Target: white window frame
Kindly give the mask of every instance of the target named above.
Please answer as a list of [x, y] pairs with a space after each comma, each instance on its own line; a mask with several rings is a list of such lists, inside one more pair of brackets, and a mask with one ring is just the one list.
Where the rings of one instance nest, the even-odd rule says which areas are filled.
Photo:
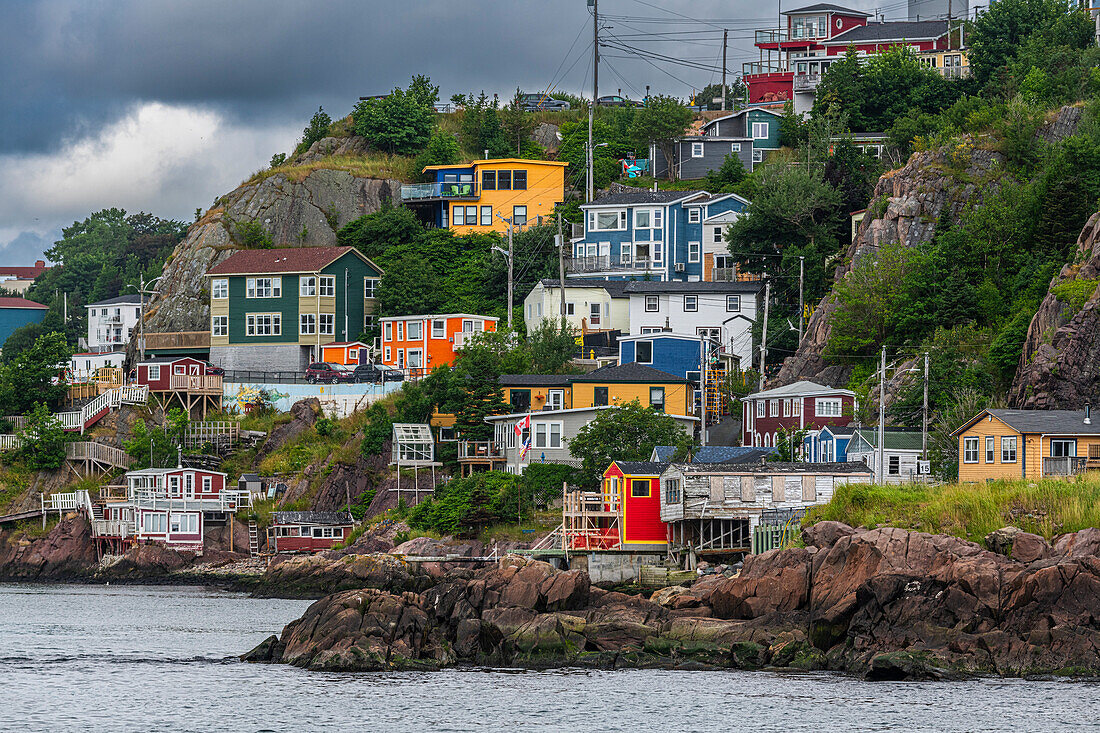
[[[275, 313], [250, 313], [246, 314], [246, 336], [252, 337], [269, 336], [281, 336], [281, 313]], [[267, 319], [266, 323], [261, 319]]]
[[[655, 228], [654, 223], [654, 210], [646, 208], [635, 208], [633, 212], [634, 214], [634, 230], [643, 229], [647, 230]], [[643, 214], [646, 219], [645, 224], [641, 221]]]
[[[627, 228], [627, 211], [624, 209], [610, 210], [588, 211], [588, 231], [625, 231]], [[612, 217], [616, 217], [615, 226], [601, 226], [601, 223], [606, 223]], [[600, 222], [602, 216], [604, 221]]]
[[[635, 341], [635, 361], [640, 364], [653, 364], [653, 341]], [[643, 344], [648, 347], [649, 350], [648, 359], [643, 361], [639, 349]]]
[[771, 417], [779, 417], [780, 405], [779, 407], [780, 399], [769, 399], [768, 412]]
[[212, 493], [212, 476], [202, 476], [202, 491], [207, 494]]
[[766, 121], [762, 122], [752, 122], [751, 124], [752, 136], [754, 140], [763, 139], [768, 139], [770, 132], [770, 123]]
[[976, 436], [968, 436], [963, 438], [963, 462], [966, 464], [977, 464], [979, 461], [979, 438]]
[[336, 276], [326, 276], [322, 275], [319, 280], [319, 285], [318, 292], [321, 297], [335, 297], [336, 293]]
[[374, 299], [376, 296], [376, 292], [378, 284], [378, 278], [364, 278], [364, 299]]
[[551, 409], [564, 409], [564, 389], [548, 389], [546, 405]]
[[756, 405], [756, 418], [767, 418], [766, 409], [766, 401], [759, 399], [754, 401]]
[[388, 342], [392, 341], [393, 327], [392, 329], [393, 323], [392, 321], [386, 321], [383, 325], [383, 341]]
[[[411, 320], [407, 322], [407, 340], [414, 341], [423, 340], [423, 322]], [[414, 326], [416, 330], [416, 335], [414, 335]]]
[[327, 313], [321, 313], [318, 324], [318, 332], [322, 335], [335, 335], [335, 314]]
[[754, 148], [752, 152], [752, 163], [759, 163], [763, 161], [763, 150]]
[[683, 312], [698, 312], [698, 295], [683, 295]]
[[316, 276], [299, 276], [299, 293], [300, 297], [313, 297], [317, 295], [317, 281]]
[[815, 398], [815, 417], [841, 417], [843, 412], [843, 402], [841, 398], [837, 397], [831, 398]]
[[995, 436], [985, 436], [985, 463], [995, 463]]
[[693, 207], [688, 210], [688, 223], [699, 223], [701, 220], [701, 209], [697, 207]]
[[384, 363], [388, 363], [392, 361], [392, 355], [390, 346], [384, 346]]
[[159, 381], [161, 377], [160, 371], [161, 367], [159, 364], [147, 365], [147, 381]]
[[218, 278], [211, 281], [211, 295], [212, 299], [219, 300], [229, 299], [229, 282], [227, 278]]
[[696, 263], [700, 262], [701, 256], [701, 242], [695, 241], [688, 241], [688, 263]]
[[791, 398], [791, 417], [801, 417], [801, 406], [802, 398]]
[[316, 335], [317, 323], [316, 318], [316, 314], [310, 313], [300, 314], [300, 322], [299, 335]]
[[895, 454], [887, 456], [887, 475], [895, 476], [900, 475], [900, 456]]
[[741, 142], [732, 142], [731, 145], [731, 153], [741, 153]]
[[691, 158], [704, 158], [705, 152], [704, 143], [700, 142], [691, 142]]
[[271, 298], [281, 298], [281, 277], [253, 277], [246, 279], [246, 298], [252, 299]]
[[1018, 443], [1017, 436], [1001, 436], [1001, 463], [1016, 463], [1018, 459]]
[[540, 449], [561, 450], [562, 444], [563, 422], [559, 421], [540, 421], [532, 423], [532, 447], [535, 449]]
[[791, 399], [783, 399], [782, 409], [783, 417], [786, 418], [791, 417]]
[[655, 295], [644, 295], [644, 308], [645, 312], [659, 312], [660, 309], [659, 296]]
[[431, 322], [431, 339], [446, 339], [446, 319], [433, 319]]
[[[414, 369], [419, 369], [424, 367], [423, 358], [423, 349], [417, 348], [411, 348], [407, 350], [406, 359], [406, 367]], [[414, 361], [414, 355], [416, 356]]]
[[396, 341], [401, 342], [405, 341], [404, 333], [405, 321], [397, 321], [396, 324]]

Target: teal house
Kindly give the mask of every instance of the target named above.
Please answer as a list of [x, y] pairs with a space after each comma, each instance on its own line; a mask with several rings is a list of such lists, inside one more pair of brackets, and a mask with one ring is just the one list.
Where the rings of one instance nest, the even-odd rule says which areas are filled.
[[45, 317], [48, 310], [48, 306], [19, 297], [0, 297], [0, 347], [13, 332], [22, 326], [32, 323], [40, 323]]

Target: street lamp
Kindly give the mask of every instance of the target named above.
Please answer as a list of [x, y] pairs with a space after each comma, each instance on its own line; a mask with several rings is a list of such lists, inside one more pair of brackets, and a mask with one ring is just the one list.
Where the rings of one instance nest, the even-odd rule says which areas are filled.
[[[145, 355], [144, 323], [145, 313], [145, 295], [157, 295], [156, 289], [147, 289], [147, 286], [151, 286], [164, 276], [159, 276], [146, 283], [142, 274], [139, 279], [139, 286], [136, 287], [139, 294], [139, 356], [141, 361], [144, 361]], [[135, 288], [132, 284], [127, 286], [129, 288]]]

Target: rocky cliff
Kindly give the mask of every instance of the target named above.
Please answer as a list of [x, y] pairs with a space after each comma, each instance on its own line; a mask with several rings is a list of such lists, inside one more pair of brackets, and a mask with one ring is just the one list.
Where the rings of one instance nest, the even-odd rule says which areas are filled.
[[1100, 530], [1090, 529], [1062, 537], [1052, 546], [1033, 534], [1003, 531], [996, 541], [1010, 557], [957, 538], [892, 529], [861, 530], [836, 523], [822, 523], [803, 531], [806, 547], [750, 556], [738, 577], [709, 576], [686, 588], [664, 589], [647, 599], [593, 587], [583, 570], [556, 571], [547, 564], [510, 556], [488, 571], [454, 570], [425, 590], [416, 587], [400, 564], [370, 564], [341, 573], [342, 578], [364, 577], [363, 588], [338, 592], [314, 603], [301, 618], [245, 656], [249, 660], [284, 662], [314, 669], [355, 671], [436, 668], [460, 664], [627, 667], [782, 667], [838, 670], [878, 679], [936, 678], [975, 673], [1020, 674], [1047, 673], [1096, 674], [1100, 669], [1100, 624], [1094, 615], [1100, 601]]
[[378, 210], [386, 202], [399, 200], [401, 182], [393, 179], [363, 178], [339, 167], [325, 167], [325, 159], [334, 156], [355, 156], [364, 153], [365, 145], [361, 138], [323, 138], [279, 172], [258, 176], [215, 200], [212, 206], [189, 230], [185, 239], [174, 251], [167, 262], [145, 325], [149, 332], [206, 330], [209, 318], [207, 285], [203, 277], [208, 270], [242, 248], [240, 225], [257, 221], [276, 246], [332, 246], [336, 241], [336, 230], [356, 218]]
[[1100, 302], [1097, 297], [1097, 284], [1100, 280], [1100, 247], [1096, 247], [1100, 234], [1100, 212], [1091, 216], [1078, 239], [1076, 255], [1053, 279], [1048, 292], [1030, 324], [1018, 369], [1010, 391], [1010, 403], [1013, 407], [1033, 409], [1080, 409], [1084, 403], [1096, 403], [1100, 397]]

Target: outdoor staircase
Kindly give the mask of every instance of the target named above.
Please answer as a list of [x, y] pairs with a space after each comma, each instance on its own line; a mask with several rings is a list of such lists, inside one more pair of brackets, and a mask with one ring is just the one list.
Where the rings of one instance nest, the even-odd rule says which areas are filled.
[[703, 397], [706, 420], [707, 424], [713, 424], [721, 420], [723, 412], [723, 400], [722, 387], [727, 372], [723, 369], [710, 369], [708, 373]]
[[564, 523], [559, 525], [554, 530], [540, 540], [529, 549], [534, 550], [540, 550], [557, 549], [561, 547], [562, 543], [564, 528]]
[[249, 542], [250, 557], [256, 557], [259, 553], [259, 536], [257, 522], [254, 520], [249, 520], [248, 524]]
[[[125, 404], [144, 404], [148, 401], [149, 389], [147, 385], [118, 387], [108, 390], [83, 405], [80, 410], [55, 413], [54, 417], [65, 431], [70, 432], [78, 431], [82, 433], [108, 414], [111, 409], [115, 409]], [[3, 419], [10, 422], [15, 429], [22, 429], [27, 423], [26, 416], [8, 416]]]

